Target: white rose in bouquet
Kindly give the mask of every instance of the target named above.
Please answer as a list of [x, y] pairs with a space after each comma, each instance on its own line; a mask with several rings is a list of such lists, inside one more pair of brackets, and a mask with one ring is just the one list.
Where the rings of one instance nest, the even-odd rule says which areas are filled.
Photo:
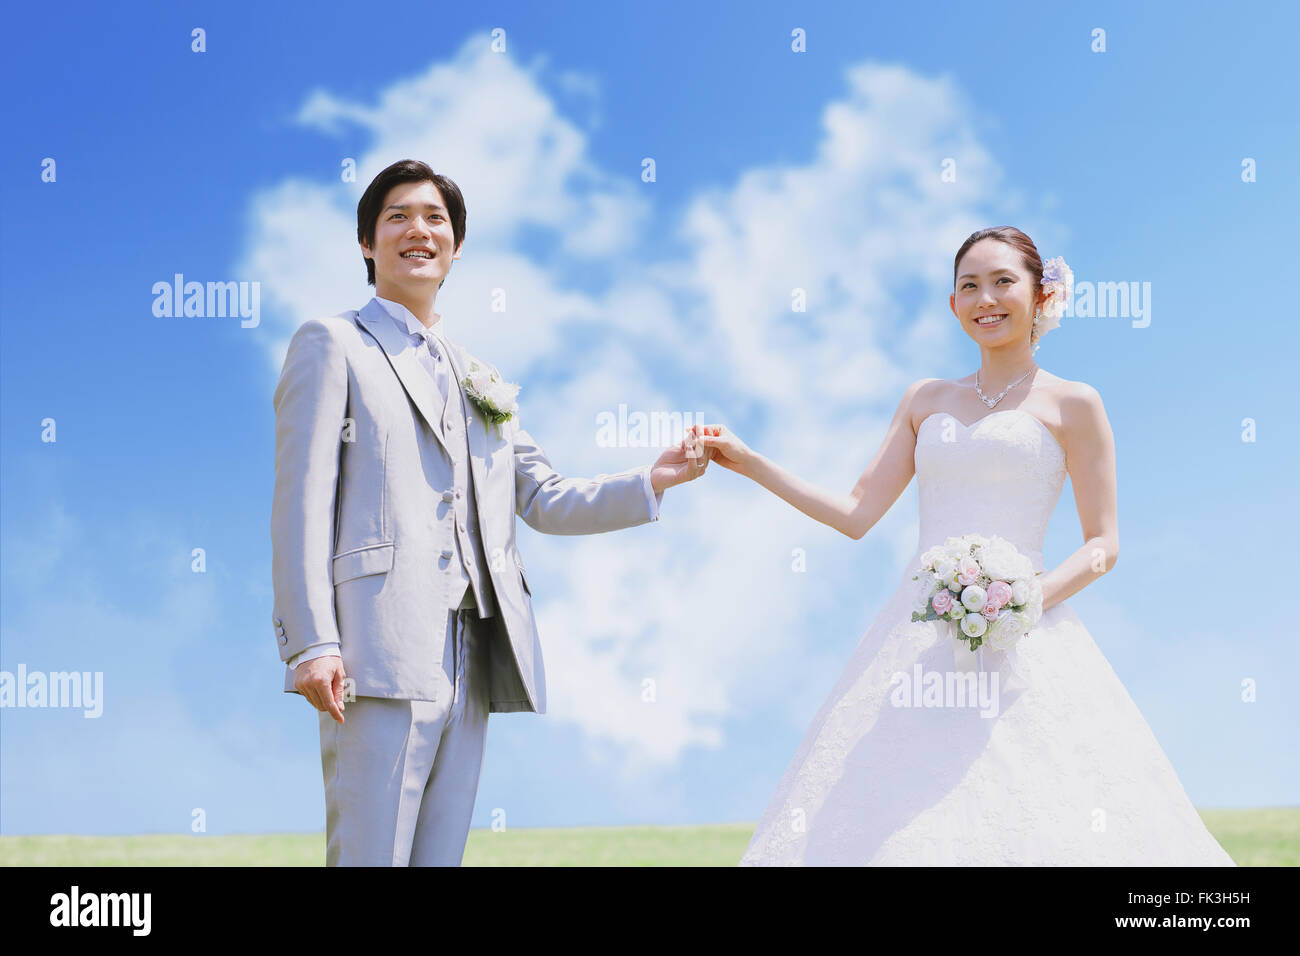
[[1015, 547], [1004, 539], [995, 537], [988, 546], [979, 552], [979, 560], [985, 573], [994, 580], [1013, 581], [1019, 578], [1027, 578], [1033, 575], [1032, 563], [1017, 551]]
[[953, 536], [948, 538], [946, 542], [955, 552], [963, 556], [969, 554], [971, 547], [985, 547], [990, 543], [989, 539], [979, 534], [970, 534], [963, 536]]
[[1028, 603], [1031, 594], [1030, 583], [1027, 579], [1022, 578], [1012, 581], [1012, 594], [1011, 603], [1016, 606], [1020, 606]]
[[952, 561], [954, 564], [959, 562], [963, 558], [969, 556], [970, 552], [970, 547], [968, 543], [961, 542], [960, 539], [950, 538], [943, 547], [945, 557]]
[[966, 587], [961, 593], [961, 602], [966, 608], [969, 611], [975, 612], [980, 610], [984, 607], [987, 595], [985, 589], [978, 585], [973, 584]]
[[995, 621], [990, 624], [984, 641], [993, 649], [999, 651], [1005, 651], [1012, 647], [1022, 637], [1029, 627], [1028, 623], [1022, 615], [1014, 611], [1008, 610], [1003, 610]]

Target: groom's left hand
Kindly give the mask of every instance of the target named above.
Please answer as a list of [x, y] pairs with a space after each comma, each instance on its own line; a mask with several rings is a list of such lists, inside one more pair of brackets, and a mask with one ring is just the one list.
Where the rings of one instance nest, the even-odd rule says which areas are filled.
[[651, 483], [656, 494], [672, 486], [693, 480], [704, 473], [712, 456], [712, 450], [706, 448], [695, 441], [694, 435], [689, 433], [685, 439], [663, 453], [652, 466], [651, 475]]

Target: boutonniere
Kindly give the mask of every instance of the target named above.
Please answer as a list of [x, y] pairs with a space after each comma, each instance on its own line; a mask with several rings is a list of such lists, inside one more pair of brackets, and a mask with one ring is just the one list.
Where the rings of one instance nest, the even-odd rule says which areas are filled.
[[515, 399], [520, 389], [518, 384], [503, 381], [494, 369], [486, 368], [471, 357], [469, 371], [461, 382], [467, 396], [480, 410], [488, 421], [492, 423], [500, 437], [500, 424], [510, 420], [518, 409]]

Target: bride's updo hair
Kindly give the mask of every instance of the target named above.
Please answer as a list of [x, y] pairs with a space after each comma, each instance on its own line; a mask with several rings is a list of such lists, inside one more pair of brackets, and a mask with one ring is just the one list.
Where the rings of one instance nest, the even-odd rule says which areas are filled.
[[[978, 230], [970, 235], [963, 243], [959, 249], [954, 260], [953, 285], [956, 290], [957, 272], [961, 259], [976, 242], [987, 238], [996, 239], [1006, 243], [1020, 252], [1023, 265], [1030, 275], [1036, 293], [1042, 289], [1043, 262], [1034, 242], [1023, 231], [1011, 226], [1001, 226]], [[1031, 335], [1031, 344], [1036, 344], [1039, 334], [1038, 323], [1034, 323]]]
[[1036, 289], [1040, 288], [1043, 272], [1043, 262], [1034, 242], [1023, 231], [1011, 226], [1001, 226], [978, 230], [970, 235], [963, 243], [955, 256], [953, 284], [955, 289], [958, 266], [961, 259], [976, 242], [988, 238], [1000, 240], [1012, 246], [1021, 253], [1023, 264], [1032, 277]]

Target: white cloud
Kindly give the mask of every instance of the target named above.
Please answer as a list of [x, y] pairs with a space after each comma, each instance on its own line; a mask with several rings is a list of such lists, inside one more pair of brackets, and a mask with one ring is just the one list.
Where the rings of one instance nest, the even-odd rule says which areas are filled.
[[598, 170], [586, 156], [586, 136], [559, 113], [535, 72], [519, 67], [509, 56], [491, 52], [486, 36], [470, 37], [450, 62], [437, 64], [413, 77], [390, 84], [370, 106], [349, 102], [322, 90], [313, 94], [298, 116], [301, 122], [329, 132], [344, 122], [363, 127], [371, 135], [371, 149], [362, 156], [353, 204], [372, 175], [399, 157], [419, 157], [453, 178], [465, 193], [470, 214], [466, 238], [485, 248], [507, 248], [527, 226], [553, 230], [567, 253], [602, 256], [615, 252], [633, 236], [644, 205], [628, 182]]
[[[585, 134], [557, 112], [542, 70], [525, 70], [475, 37], [450, 61], [388, 86], [372, 104], [358, 104], [319, 90], [302, 109], [300, 120], [327, 131], [353, 123], [371, 136], [356, 187], [294, 182], [260, 196], [247, 260], [281, 308], [286, 331], [313, 314], [359, 306], [368, 290], [337, 278], [363, 269], [353, 242], [356, 199], [368, 178], [397, 157], [423, 157], [461, 184], [470, 211], [465, 258], [456, 263], [437, 305], [456, 337], [524, 384], [522, 420], [563, 473], [592, 474], [649, 462], [657, 449], [597, 449], [594, 414], [623, 402], [643, 411], [708, 411], [738, 430], [751, 444], [819, 486], [846, 493], [874, 454], [904, 387], [919, 376], [938, 374], [939, 356], [959, 344], [946, 304], [952, 256], [965, 235], [986, 223], [978, 205], [1003, 190], [994, 161], [974, 133], [972, 108], [948, 80], [922, 77], [902, 67], [864, 64], [847, 71], [845, 95], [823, 108], [821, 139], [808, 163], [752, 167], [728, 187], [702, 190], [687, 203], [676, 242], [639, 233], [653, 193], [633, 172], [614, 176], [591, 161]], [[688, 747], [719, 747], [738, 702], [788, 694], [792, 662], [819, 652], [809, 627], [808, 584], [789, 569], [792, 547], [836, 548], [845, 541], [750, 483], [715, 467], [699, 484], [668, 491], [656, 528], [588, 538], [522, 536], [544, 641], [551, 715], [581, 727], [594, 743], [614, 743], [628, 770], [672, 764]], [[896, 562], [885, 571], [892, 581], [915, 545], [916, 515], [895, 508], [871, 535]], [[830, 606], [859, 600], [852, 576], [863, 570], [843, 563], [819, 574], [811, 591]], [[569, 76], [553, 83], [597, 101], [599, 92]], [[490, 290], [507, 289], [507, 313], [489, 312]], [[941, 162], [956, 159], [958, 182], [940, 182]], [[808, 312], [790, 311], [795, 287], [807, 290]], [[655, 680], [657, 701], [642, 703], [642, 681]]]
[[[76, 671], [96, 676], [100, 714], [88, 719], [80, 707], [5, 712], [4, 820], [7, 832], [189, 833], [193, 808], [210, 809], [213, 831], [265, 827], [269, 818], [281, 826], [311, 826], [316, 818], [300, 812], [305, 800], [320, 800], [314, 717], [301, 697], [292, 711], [301, 723], [283, 733], [307, 759], [286, 760], [280, 734], [266, 730], [268, 692], [280, 694], [282, 674], [267, 617], [259, 608], [255, 632], [249, 627], [249, 594], [269, 613], [270, 600], [213, 540], [193, 539], [191, 529], [164, 525], [144, 501], [109, 515], [79, 516], [54, 499], [20, 517], [16, 537], [24, 542], [23, 560], [4, 563], [5, 607], [0, 666], [12, 673], [22, 664], [31, 674]], [[249, 791], [273, 778], [277, 793], [293, 794], [282, 813], [246, 799]], [[191, 550], [205, 548], [206, 572], [193, 572]], [[113, 578], [120, 568], [131, 569], [125, 580]]]
[[250, 234], [244, 253], [236, 267], [236, 274], [260, 282], [263, 325], [269, 337], [267, 355], [272, 375], [278, 375], [292, 333], [303, 321], [344, 311], [364, 293], [364, 267], [358, 247], [346, 238], [355, 234], [355, 213], [349, 218], [336, 197], [338, 186], [324, 186], [294, 179], [258, 194], [250, 206]]

